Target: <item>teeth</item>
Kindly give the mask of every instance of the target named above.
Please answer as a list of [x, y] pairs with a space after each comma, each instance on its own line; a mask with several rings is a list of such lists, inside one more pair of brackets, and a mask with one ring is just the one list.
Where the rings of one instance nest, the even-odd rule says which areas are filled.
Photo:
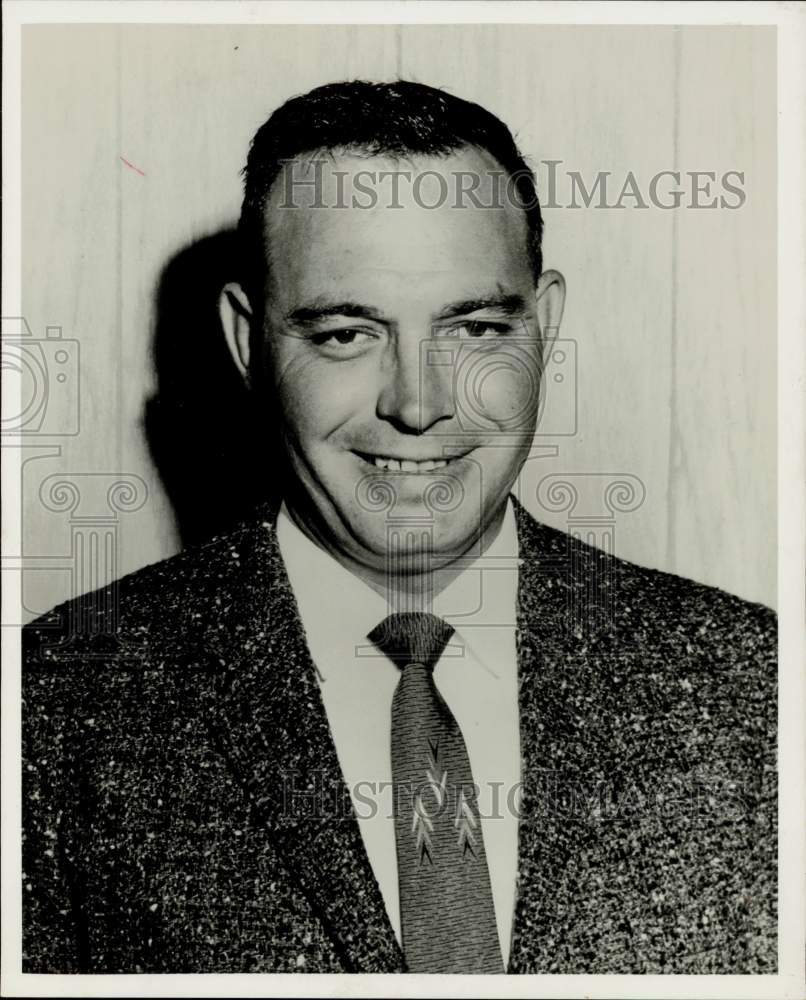
[[383, 470], [407, 473], [421, 473], [430, 472], [442, 468], [448, 464], [448, 460], [427, 460], [422, 462], [418, 462], [407, 460], [397, 460], [378, 456], [374, 456], [373, 460], [375, 467]]

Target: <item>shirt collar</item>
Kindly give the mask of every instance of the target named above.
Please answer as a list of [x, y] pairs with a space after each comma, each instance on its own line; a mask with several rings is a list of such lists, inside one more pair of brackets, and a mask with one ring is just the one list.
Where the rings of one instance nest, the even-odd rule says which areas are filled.
[[[324, 664], [338, 660], [338, 656], [354, 656], [357, 648], [366, 646], [368, 633], [391, 612], [386, 600], [305, 535], [294, 523], [283, 502], [277, 518], [277, 541], [298, 606], [313, 659], [321, 676]], [[518, 558], [518, 535], [511, 498], [507, 504], [504, 519], [499, 533], [483, 554], [471, 562], [434, 598], [433, 611], [456, 629], [456, 639], [478, 658], [487, 659], [488, 647], [496, 643], [496, 628], [511, 628], [515, 625]]]

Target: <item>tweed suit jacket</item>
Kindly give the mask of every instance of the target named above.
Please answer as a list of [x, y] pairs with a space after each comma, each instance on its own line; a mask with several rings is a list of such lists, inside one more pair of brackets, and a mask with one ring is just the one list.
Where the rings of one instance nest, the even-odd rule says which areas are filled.
[[[371, 869], [341, 773], [297, 607], [283, 567], [268, 507], [233, 531], [59, 608], [24, 628], [23, 883], [23, 970], [36, 973], [399, 972], [407, 969]], [[711, 588], [619, 560], [538, 522], [516, 504], [520, 557], [517, 635], [523, 788], [519, 830], [517, 899], [508, 971], [514, 973], [773, 973], [776, 969], [776, 629], [774, 612]]]

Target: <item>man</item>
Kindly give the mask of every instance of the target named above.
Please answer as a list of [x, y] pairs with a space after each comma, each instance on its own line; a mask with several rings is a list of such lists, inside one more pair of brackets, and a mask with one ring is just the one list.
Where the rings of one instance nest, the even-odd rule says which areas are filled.
[[776, 969], [775, 621], [772, 612], [714, 589], [624, 562], [534, 521], [509, 494], [535, 434], [546, 342], [560, 325], [564, 279], [541, 265], [541, 214], [531, 175], [506, 127], [484, 109], [418, 83], [325, 86], [285, 104], [258, 130], [249, 153], [241, 223], [243, 280], [221, 291], [221, 322], [236, 363], [259, 402], [268, 437], [280, 432], [286, 459], [275, 469], [284, 499], [279, 510], [264, 506], [233, 532], [119, 581], [114, 628], [108, 625], [109, 592], [88, 596], [29, 625], [25, 632], [24, 967], [29, 972], [346, 972], [770, 973]]

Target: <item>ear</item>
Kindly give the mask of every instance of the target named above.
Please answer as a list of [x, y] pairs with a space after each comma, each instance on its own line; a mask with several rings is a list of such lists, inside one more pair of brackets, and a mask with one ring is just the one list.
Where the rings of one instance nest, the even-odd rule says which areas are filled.
[[558, 334], [564, 308], [566, 289], [565, 280], [562, 274], [553, 270], [546, 270], [541, 276], [538, 281], [535, 292], [537, 318], [542, 342], [544, 346], [544, 356], [548, 356], [544, 345], [553, 343]]
[[221, 291], [218, 302], [219, 314], [226, 342], [237, 368], [246, 382], [249, 383], [250, 345], [250, 337], [253, 319], [253, 313], [247, 295], [238, 283], [228, 283]]

